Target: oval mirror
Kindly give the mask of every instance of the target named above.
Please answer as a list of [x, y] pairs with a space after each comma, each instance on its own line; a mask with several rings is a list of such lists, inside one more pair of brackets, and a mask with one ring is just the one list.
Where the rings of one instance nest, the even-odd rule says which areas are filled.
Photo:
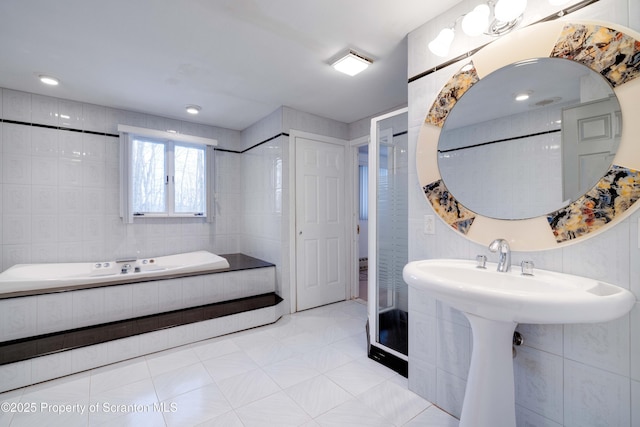
[[610, 168], [620, 141], [621, 129], [620, 105], [609, 82], [598, 73], [577, 62], [560, 58], [537, 58], [510, 64], [491, 73], [472, 86], [456, 103], [447, 117], [438, 141], [438, 166], [444, 183], [454, 197], [471, 211], [488, 217], [500, 219], [525, 219], [547, 214], [563, 207], [576, 200], [594, 186]]
[[[420, 130], [416, 147], [416, 169], [422, 192], [436, 214], [451, 228], [472, 241], [485, 245], [498, 237], [507, 238], [513, 251], [533, 251], [560, 247], [597, 234], [624, 220], [640, 205], [640, 156], [636, 139], [640, 132], [640, 120], [634, 120], [640, 113], [640, 40], [640, 33], [591, 21], [570, 23], [556, 19], [523, 28], [484, 47], [468, 58], [469, 65], [460, 69], [448, 80], [429, 109]], [[517, 113], [511, 98], [521, 91], [527, 92], [529, 99], [521, 102], [525, 109]], [[582, 114], [582, 106], [590, 108], [600, 104], [608, 107]], [[547, 80], [560, 83], [547, 88], [538, 85]], [[492, 150], [499, 153], [500, 161], [492, 160]], [[609, 140], [604, 149], [594, 141]], [[473, 107], [471, 112], [458, 104], [468, 103]], [[564, 94], [568, 86], [575, 88], [573, 94]], [[522, 72], [525, 77], [511, 78]], [[571, 72], [574, 77], [561, 78]]]

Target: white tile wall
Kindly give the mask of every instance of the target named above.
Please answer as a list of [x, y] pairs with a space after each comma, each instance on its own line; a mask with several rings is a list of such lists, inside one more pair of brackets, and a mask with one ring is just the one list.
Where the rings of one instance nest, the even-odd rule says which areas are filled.
[[[519, 349], [515, 361], [517, 418], [519, 426], [639, 426], [640, 334], [640, 309], [637, 303], [631, 314], [616, 321], [593, 325], [519, 325], [518, 330], [524, 335], [525, 345]], [[517, 263], [524, 259], [533, 259], [537, 267], [597, 278], [631, 290], [640, 296], [640, 251], [638, 241], [638, 222], [640, 212], [636, 212], [628, 219], [602, 234], [563, 249], [526, 253], [513, 253], [513, 262]], [[484, 247], [467, 241], [437, 220], [436, 235], [422, 235], [422, 217], [434, 213], [419, 188], [415, 166], [410, 163], [409, 192], [410, 260], [426, 258], [472, 258], [479, 253], [492, 256]], [[455, 413], [461, 403], [460, 395], [464, 392], [464, 380], [445, 371], [439, 360], [435, 377], [424, 361], [430, 350], [410, 342], [410, 370], [414, 377], [409, 380], [410, 388], [428, 399], [433, 389], [437, 389], [436, 404]], [[440, 89], [458, 67], [454, 65], [409, 84], [410, 152], [415, 152], [417, 138], [422, 121]], [[415, 75], [443, 61], [429, 55], [426, 45], [450, 19], [471, 9], [476, 2], [464, 1], [455, 8], [409, 34], [409, 76]], [[633, 12], [638, 9], [634, 2], [623, 0], [602, 0], [574, 15], [576, 19], [595, 19], [614, 22], [640, 30], [639, 23]], [[455, 330], [438, 327], [439, 335], [435, 346], [458, 345], [451, 352], [467, 352], [468, 344], [446, 334]], [[529, 1], [532, 15], [549, 16], [547, 1]], [[449, 313], [439, 304], [437, 317], [462, 327], [464, 323], [453, 313]], [[416, 308], [410, 308], [410, 330], [424, 322], [423, 313], [413, 314]], [[454, 47], [451, 56], [460, 54], [464, 43], [461, 39]]]
[[32, 107], [31, 122], [53, 126], [58, 126], [59, 122], [58, 105], [58, 99], [56, 98], [40, 95], [32, 94], [31, 99]]
[[3, 323], [0, 327], [0, 342], [20, 338], [114, 321], [238, 298], [274, 292], [276, 288], [275, 267], [268, 267], [234, 272], [227, 272], [182, 278], [113, 286], [66, 292], [0, 300], [0, 319]]
[[437, 326], [437, 338], [438, 342], [437, 351], [437, 367], [464, 380], [468, 377], [471, 349], [471, 331], [469, 327], [463, 326], [440, 319], [438, 319]]
[[31, 94], [12, 90], [4, 89], [3, 92], [3, 118], [9, 120], [29, 122], [31, 121]]
[[35, 298], [16, 298], [14, 299], [6, 299], [0, 301], [0, 331], [2, 338], [0, 341], [6, 341], [16, 339], [27, 336], [33, 336], [37, 334], [37, 323], [38, 319], [37, 302]]
[[276, 291], [285, 298], [289, 298], [288, 273], [283, 275], [288, 255], [288, 232], [288, 213], [289, 207], [285, 198], [280, 199], [279, 195], [286, 194], [288, 190], [288, 177], [286, 165], [288, 158], [289, 141], [287, 137], [281, 136], [243, 153], [241, 160], [242, 170], [246, 171], [240, 192], [242, 196], [241, 200], [243, 223], [243, 228], [240, 233], [240, 244], [244, 253], [276, 264], [277, 276], [277, 282], [281, 285]]
[[[632, 355], [631, 360], [631, 377], [633, 380], [640, 381], [640, 357], [637, 356], [640, 355], [640, 303], [636, 303], [630, 314], [630, 354]], [[639, 293], [635, 293], [636, 297]]]
[[522, 346], [517, 348], [517, 356], [514, 360], [514, 373], [517, 385], [515, 389], [516, 399], [522, 406], [546, 418], [561, 424], [563, 420], [563, 380], [562, 376], [563, 370], [563, 362], [562, 357], [528, 347]]
[[541, 325], [525, 324], [521, 324], [517, 326], [517, 331], [527, 338], [524, 345], [533, 348], [557, 355], [563, 356], [563, 334], [564, 332], [563, 325], [545, 324]]
[[437, 369], [436, 378], [436, 400], [438, 407], [453, 415], [458, 418], [460, 417], [465, 393], [466, 381], [441, 369]]
[[594, 324], [565, 325], [564, 348], [564, 357], [593, 366], [597, 366], [608, 371], [624, 376], [629, 377], [630, 356], [629, 323], [629, 316], [627, 315], [610, 322]]
[[61, 99], [58, 104], [59, 110], [59, 126], [61, 127], [73, 129], [84, 129], [83, 122], [83, 104], [79, 102]]
[[[119, 138], [54, 128], [34, 127], [11, 123], [0, 123], [0, 160], [2, 167], [0, 205], [0, 250], [0, 271], [16, 263], [51, 261], [91, 261], [135, 253], [141, 256], [158, 256], [182, 251], [205, 249], [220, 253], [241, 252], [239, 232], [242, 228], [239, 219], [243, 201], [240, 197], [241, 167], [238, 154], [220, 153], [221, 161], [217, 162], [216, 178], [221, 181], [217, 189], [229, 183], [232, 187], [218, 199], [219, 217], [211, 224], [199, 219], [186, 219], [181, 221], [157, 220], [151, 228], [145, 220], [126, 227], [119, 220]], [[0, 89], [2, 119], [73, 129], [116, 134], [118, 123], [161, 128], [171, 127], [183, 132], [219, 139], [228, 148], [239, 148], [240, 132], [120, 110], [6, 89]], [[219, 229], [217, 222], [225, 224], [224, 230]], [[225, 162], [236, 156], [229, 166]]]
[[516, 422], [517, 426], [526, 427], [561, 427], [562, 424], [557, 423], [546, 418], [536, 413], [516, 404]]
[[[74, 327], [73, 308], [73, 303], [68, 294], [62, 293], [56, 293], [41, 295], [35, 297], [37, 304], [37, 335], [70, 329]], [[27, 300], [27, 298], [20, 298], [23, 300]], [[29, 335], [22, 335], [24, 337]]]
[[631, 425], [635, 427], [636, 426], [640, 425], [640, 382], [636, 381], [631, 381]]
[[564, 370], [564, 425], [574, 427], [589, 425], [600, 426], [630, 426], [630, 382], [628, 378], [607, 372], [597, 368], [585, 365], [565, 359]]
[[61, 352], [32, 359], [32, 372], [31, 381], [35, 383], [49, 380], [50, 379], [69, 375], [73, 372], [72, 367], [72, 354], [69, 352]]

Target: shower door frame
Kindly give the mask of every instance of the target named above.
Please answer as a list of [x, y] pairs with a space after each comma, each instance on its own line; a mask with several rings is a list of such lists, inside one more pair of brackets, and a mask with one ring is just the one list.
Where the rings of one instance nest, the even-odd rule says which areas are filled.
[[377, 230], [378, 224], [377, 217], [379, 156], [378, 149], [378, 123], [386, 119], [407, 113], [408, 115], [408, 106], [373, 118], [371, 120], [368, 163], [369, 161], [369, 173], [368, 177], [369, 191], [369, 204], [368, 251], [369, 255], [368, 267], [369, 271], [368, 278], [368, 321], [369, 325], [368, 332], [368, 341], [370, 345], [402, 360], [408, 361], [408, 356], [384, 345], [379, 342], [378, 325], [378, 285], [377, 280], [378, 264], [377, 260], [378, 254]]

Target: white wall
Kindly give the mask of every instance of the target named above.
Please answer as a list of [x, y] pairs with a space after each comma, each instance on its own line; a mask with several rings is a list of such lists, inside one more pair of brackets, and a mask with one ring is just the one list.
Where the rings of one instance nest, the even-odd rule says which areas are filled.
[[241, 223], [240, 251], [244, 253], [276, 264], [277, 284], [278, 294], [287, 301], [282, 307], [290, 307], [290, 296], [291, 286], [289, 278], [291, 270], [289, 225], [292, 220], [289, 214], [291, 189], [289, 183], [289, 176], [292, 166], [289, 156], [290, 132], [294, 130], [343, 139], [349, 139], [349, 126], [344, 123], [295, 110], [288, 107], [281, 107], [268, 116], [246, 129], [242, 131], [242, 144], [244, 151], [241, 157], [242, 181], [240, 195], [243, 208]]
[[[240, 171], [235, 154], [219, 153], [216, 159], [216, 183], [218, 190], [218, 211], [213, 223], [209, 224], [204, 219], [192, 218], [158, 220], [136, 219], [134, 224], [123, 224], [119, 217], [119, 151], [117, 124], [125, 124], [162, 130], [176, 129], [180, 132], [219, 140], [221, 147], [236, 149], [240, 143], [240, 132], [133, 112], [10, 90], [0, 90], [0, 118], [0, 162], [2, 169], [0, 180], [0, 246], [1, 250], [0, 271], [17, 263], [70, 262], [105, 260], [134, 255], [145, 257], [202, 249], [220, 253], [239, 252], [239, 228], [234, 226], [240, 207], [233, 184], [239, 181]], [[63, 121], [61, 114], [71, 118]]]
[[[640, 306], [638, 302], [629, 316], [605, 324], [587, 325], [520, 325], [518, 329], [524, 334], [525, 345], [519, 349], [515, 364], [517, 416], [519, 426], [640, 426]], [[448, 411], [459, 416], [466, 382], [471, 351], [471, 333], [468, 322], [462, 315], [422, 293], [410, 290], [410, 311], [409, 383], [411, 389]], [[512, 253], [514, 265], [525, 259], [532, 259], [537, 267], [601, 279], [631, 290], [640, 296], [640, 251], [638, 247], [638, 223], [640, 216], [638, 211], [626, 220], [604, 233], [580, 243], [560, 249], [530, 253]], [[409, 260], [432, 258], [458, 258], [471, 259], [477, 254], [486, 254], [491, 260], [494, 255], [485, 248], [466, 240], [442, 222], [437, 220], [435, 235], [423, 235], [423, 215], [433, 213], [420, 188], [414, 162], [410, 162], [409, 189]], [[441, 63], [442, 59], [430, 55], [426, 46], [437, 34], [440, 29], [480, 2], [467, 0], [409, 34], [409, 78]], [[428, 109], [443, 85], [460, 66], [454, 65], [409, 84], [409, 151], [415, 153], [418, 133]], [[635, 0], [602, 0], [570, 16], [575, 19], [594, 19], [608, 21], [640, 30], [640, 3]], [[551, 14], [553, 8], [544, 0], [530, 1], [526, 18], [529, 23]], [[458, 32], [450, 56], [454, 57], [476, 46]]]
[[[2, 169], [0, 176], [0, 272], [17, 263], [74, 262], [105, 260], [131, 255], [146, 257], [203, 249], [221, 254], [241, 252], [277, 264], [277, 292], [285, 299], [289, 299], [289, 133], [292, 129], [345, 139], [349, 138], [349, 125], [285, 107], [280, 108], [242, 132], [139, 113], [5, 89], [0, 89], [0, 162]], [[133, 224], [123, 224], [119, 216], [119, 164], [118, 123], [163, 130], [176, 129], [180, 132], [219, 140], [215, 166], [215, 218], [211, 224], [201, 218], [163, 219], [135, 219]], [[59, 118], [63, 113], [72, 119], [63, 123]]]

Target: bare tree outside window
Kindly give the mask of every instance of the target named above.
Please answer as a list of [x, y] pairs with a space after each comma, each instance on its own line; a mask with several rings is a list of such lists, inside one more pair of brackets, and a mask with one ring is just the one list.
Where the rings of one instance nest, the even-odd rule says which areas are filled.
[[[181, 214], [203, 214], [206, 210], [206, 170], [205, 147], [176, 144], [169, 142], [140, 139], [133, 139], [132, 144], [132, 180], [132, 189], [133, 211], [140, 213], [168, 214], [172, 213]], [[173, 194], [173, 200], [166, 200], [169, 194]], [[168, 191], [170, 185], [173, 191]]]
[[205, 182], [205, 154], [204, 149], [197, 147], [175, 145], [174, 149], [175, 163], [175, 213], [200, 213], [204, 211], [206, 201]]

